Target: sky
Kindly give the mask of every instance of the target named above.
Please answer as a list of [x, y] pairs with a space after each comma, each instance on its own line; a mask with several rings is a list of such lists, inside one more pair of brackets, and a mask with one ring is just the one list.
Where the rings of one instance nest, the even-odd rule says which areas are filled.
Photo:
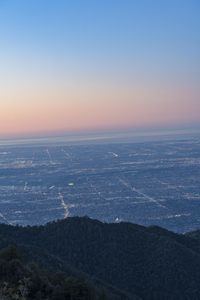
[[0, 0], [0, 137], [66, 132], [74, 132], [92, 130], [117, 130], [128, 129], [170, 127], [200, 125], [200, 0], [194, 0], [83, 0], [28, 0]]

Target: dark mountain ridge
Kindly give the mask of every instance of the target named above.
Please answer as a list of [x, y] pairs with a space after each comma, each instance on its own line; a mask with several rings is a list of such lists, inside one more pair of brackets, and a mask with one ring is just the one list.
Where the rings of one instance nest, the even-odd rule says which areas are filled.
[[87, 218], [74, 217], [50, 223], [44, 226], [24, 227], [15, 227], [3, 224], [0, 225], [1, 248], [9, 244], [16, 244], [22, 251], [26, 260], [34, 260], [41, 266], [50, 270], [61, 271], [71, 274], [81, 274], [89, 279], [96, 285], [103, 286], [108, 290], [113, 290], [115, 294], [114, 299], [130, 299], [169, 300], [200, 299], [200, 234], [194, 233], [183, 235], [174, 233], [156, 226], [146, 227], [129, 223], [109, 224]]

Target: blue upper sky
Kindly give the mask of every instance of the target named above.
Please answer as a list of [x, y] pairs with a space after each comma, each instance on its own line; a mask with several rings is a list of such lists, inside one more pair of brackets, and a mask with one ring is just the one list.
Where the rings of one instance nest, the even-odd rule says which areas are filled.
[[14, 55], [30, 56], [30, 51], [33, 56], [46, 59], [54, 59], [67, 64], [69, 60], [86, 64], [105, 65], [119, 64], [145, 68], [152, 67], [159, 71], [169, 69], [173, 72], [181, 72], [185, 70], [196, 73], [199, 69], [200, 37], [200, 0], [169, 0], [165, 1], [159, 0], [142, 0], [138, 1], [130, 0], [90, 0], [78, 1], [58, 0], [54, 1], [50, 0], [0, 0], [0, 30], [2, 47], [0, 53], [6, 56], [10, 51]]
[[[133, 76], [138, 76], [142, 81], [156, 80], [174, 81], [199, 85], [200, 51], [200, 0], [86, 0], [27, 0], [0, 0], [0, 62], [1, 68], [0, 75], [5, 81], [4, 86], [17, 82], [21, 76], [22, 81], [28, 79], [32, 80], [38, 77], [45, 78], [45, 76], [61, 80], [71, 75], [78, 81], [77, 86], [85, 77], [92, 78], [116, 78], [123, 80], [123, 78], [131, 82]], [[20, 101], [18, 96], [15, 101]]]

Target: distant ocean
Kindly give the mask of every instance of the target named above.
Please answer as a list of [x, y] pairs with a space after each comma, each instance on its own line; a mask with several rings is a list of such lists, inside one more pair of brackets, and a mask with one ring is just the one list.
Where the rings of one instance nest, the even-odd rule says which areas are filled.
[[138, 131], [118, 132], [120, 133], [112, 132], [101, 133], [79, 134], [69, 134], [57, 136], [26, 138], [0, 139], [0, 146], [5, 146], [36, 145], [42, 145], [55, 144], [60, 145], [64, 144], [73, 145], [90, 144], [113, 143], [131, 143], [157, 141], [167, 140], [174, 139], [181, 139], [200, 138], [200, 129], [181, 129], [177, 130], [169, 130], [147, 131]]

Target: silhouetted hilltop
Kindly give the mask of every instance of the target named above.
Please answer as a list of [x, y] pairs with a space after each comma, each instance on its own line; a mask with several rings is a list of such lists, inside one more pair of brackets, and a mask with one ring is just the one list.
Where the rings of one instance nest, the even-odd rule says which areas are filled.
[[200, 234], [194, 233], [183, 235], [177, 234], [156, 226], [146, 227], [129, 223], [108, 224], [86, 218], [75, 217], [51, 223], [44, 226], [24, 227], [15, 227], [3, 224], [0, 225], [1, 248], [11, 244], [15, 244], [21, 252], [24, 260], [27, 263], [34, 261], [42, 268], [50, 270], [54, 272], [63, 272], [68, 276], [74, 276], [75, 278], [87, 280], [94, 289], [103, 291], [116, 299], [130, 299], [169, 300], [200, 299]]

